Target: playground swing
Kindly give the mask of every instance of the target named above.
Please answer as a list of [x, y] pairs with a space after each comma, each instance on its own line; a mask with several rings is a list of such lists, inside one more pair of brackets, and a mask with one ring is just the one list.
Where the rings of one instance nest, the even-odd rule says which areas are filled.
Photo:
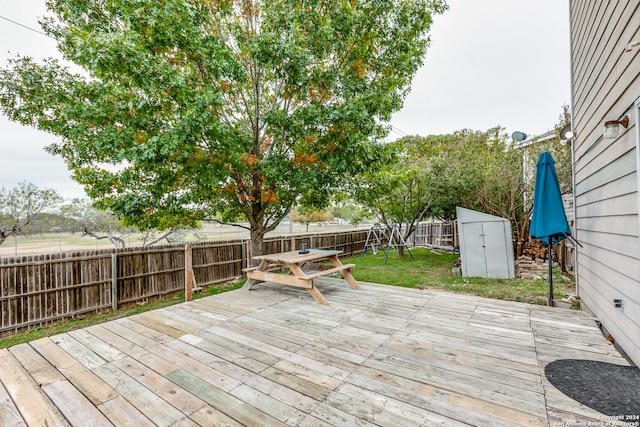
[[[408, 246], [400, 233], [399, 227], [396, 223], [390, 226], [374, 226], [369, 229], [363, 250], [360, 257], [361, 261], [368, 248], [371, 248], [373, 255], [377, 254], [377, 249], [379, 248], [383, 250], [385, 254], [384, 264], [386, 264], [391, 248], [404, 247], [410, 255], [412, 260], [415, 260]], [[384, 245], [383, 241], [387, 241], [386, 246]]]

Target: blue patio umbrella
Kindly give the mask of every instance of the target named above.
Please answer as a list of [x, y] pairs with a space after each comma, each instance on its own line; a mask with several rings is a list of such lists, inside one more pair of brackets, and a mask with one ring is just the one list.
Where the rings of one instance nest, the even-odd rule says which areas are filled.
[[536, 166], [536, 176], [534, 194], [533, 213], [530, 228], [530, 235], [535, 238], [547, 244], [548, 248], [549, 278], [549, 296], [548, 305], [553, 307], [553, 293], [552, 260], [551, 244], [562, 240], [572, 234], [566, 217], [553, 158], [549, 152], [542, 152]]

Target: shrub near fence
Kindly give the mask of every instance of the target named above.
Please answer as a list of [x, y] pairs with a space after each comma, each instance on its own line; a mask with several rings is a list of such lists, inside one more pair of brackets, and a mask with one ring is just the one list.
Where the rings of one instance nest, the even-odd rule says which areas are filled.
[[[0, 336], [85, 314], [102, 312], [122, 304], [131, 304], [154, 299], [184, 291], [185, 281], [185, 245], [172, 245], [159, 247], [100, 250], [2, 259], [0, 263]], [[241, 240], [192, 243], [192, 267], [198, 286], [205, 286], [236, 279], [242, 275], [242, 269], [249, 266], [250, 241]], [[313, 248], [342, 250], [345, 257], [362, 252], [368, 229], [331, 233], [319, 233], [269, 238], [265, 240], [265, 253], [273, 253], [297, 249], [303, 241]]]

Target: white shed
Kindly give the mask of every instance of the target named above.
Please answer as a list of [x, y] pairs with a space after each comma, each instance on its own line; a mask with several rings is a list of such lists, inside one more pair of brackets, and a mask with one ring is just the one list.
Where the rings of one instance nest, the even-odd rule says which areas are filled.
[[463, 208], [457, 206], [456, 210], [461, 258], [461, 266], [462, 276], [467, 277], [502, 278], [515, 278], [513, 249], [511, 225], [508, 219], [503, 218]]

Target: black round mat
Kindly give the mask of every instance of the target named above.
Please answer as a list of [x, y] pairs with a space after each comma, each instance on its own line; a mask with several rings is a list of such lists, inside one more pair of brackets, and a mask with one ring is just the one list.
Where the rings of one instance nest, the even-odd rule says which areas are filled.
[[625, 366], [602, 362], [588, 360], [568, 359], [561, 359], [548, 364], [545, 368], [545, 375], [552, 384], [567, 396], [595, 410], [607, 415], [619, 417], [623, 421], [637, 421], [636, 416], [640, 416], [640, 368], [633, 366]]

